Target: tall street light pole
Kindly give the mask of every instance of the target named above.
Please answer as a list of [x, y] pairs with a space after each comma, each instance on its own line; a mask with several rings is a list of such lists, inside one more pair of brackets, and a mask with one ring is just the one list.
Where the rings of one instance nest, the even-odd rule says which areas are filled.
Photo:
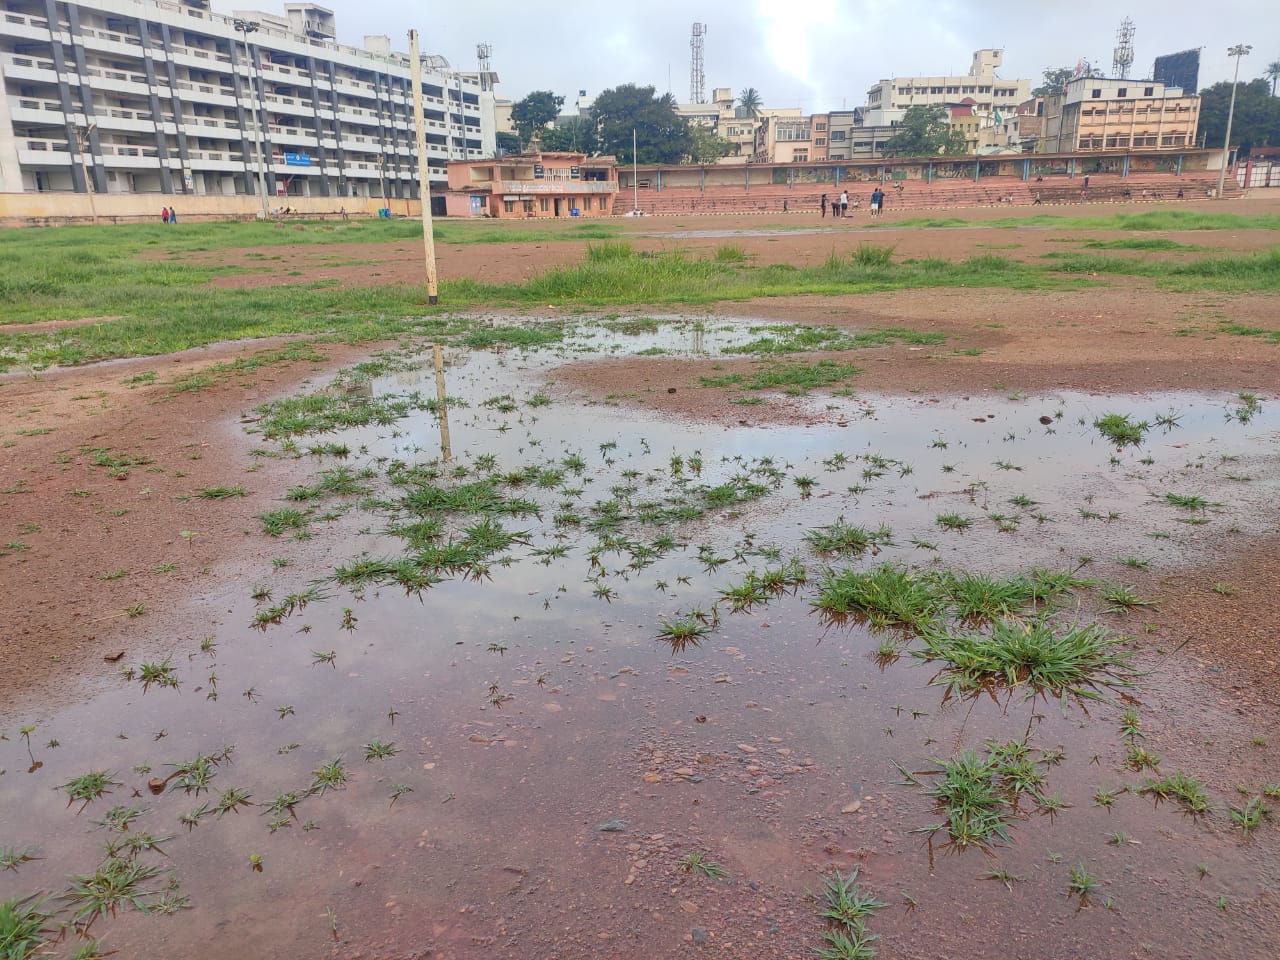
[[258, 190], [261, 206], [261, 217], [266, 220], [269, 216], [266, 189], [264, 150], [258, 119], [258, 97], [255, 79], [256, 73], [247, 38], [249, 33], [259, 30], [259, 23], [235, 17], [233, 23], [234, 29], [242, 34], [246, 60], [249, 67], [248, 81], [250, 89], [250, 113], [257, 157], [257, 168]]
[[1216, 197], [1221, 198], [1225, 180], [1229, 151], [1230, 138], [1237, 90], [1240, 59], [1251, 52], [1251, 45], [1241, 44], [1229, 48], [1228, 55], [1236, 58], [1236, 62], [1225, 137], [1224, 141], [1220, 172]]

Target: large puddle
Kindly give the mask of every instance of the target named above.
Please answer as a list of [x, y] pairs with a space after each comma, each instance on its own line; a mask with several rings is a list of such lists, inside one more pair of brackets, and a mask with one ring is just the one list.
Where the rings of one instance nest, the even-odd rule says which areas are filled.
[[[713, 353], [742, 336], [728, 325], [670, 324], [653, 329], [587, 330], [555, 353], [450, 353], [448, 375], [453, 462], [441, 464], [438, 421], [424, 411], [388, 425], [296, 438], [298, 448], [327, 443], [318, 469], [349, 468], [347, 492], [279, 504], [304, 514], [280, 536], [277, 564], [250, 572], [207, 638], [183, 638], [145, 689], [142, 662], [115, 686], [0, 743], [0, 846], [33, 857], [0, 874], [0, 898], [60, 894], [110, 861], [141, 866], [137, 900], [95, 920], [88, 931], [124, 957], [390, 957], [807, 956], [823, 944], [818, 892], [833, 869], [851, 871], [886, 904], [868, 922], [883, 956], [1272, 957], [1280, 847], [1274, 822], [1245, 838], [1228, 812], [1280, 778], [1264, 721], [1207, 692], [1197, 663], [1159, 645], [1167, 629], [1157, 606], [1107, 614], [1101, 586], [1077, 587], [1058, 614], [1142, 638], [1142, 676], [1126, 701], [944, 699], [936, 664], [912, 658], [901, 634], [827, 623], [811, 605], [827, 566], [1018, 573], [1038, 566], [1128, 588], [1135, 600], [1160, 600], [1160, 574], [1222, 557], [1234, 542], [1274, 531], [1280, 415], [1268, 397], [1257, 410], [1235, 395], [1045, 396], [1001, 399], [821, 397], [825, 426], [715, 430], [558, 396], [544, 376], [566, 354], [655, 351]], [[1005, 842], [959, 849], [921, 831], [944, 817], [926, 794], [936, 758], [1028, 737], [1049, 802], [1021, 802]], [[1135, 744], [1161, 757], [1159, 776], [1183, 772], [1203, 780], [1212, 808], [1200, 818], [1137, 791], [1154, 772], [1125, 766]], [[402, 497], [461, 488], [492, 517], [453, 512], [433, 531]], [[808, 580], [735, 613], [728, 590], [797, 561]], [[407, 592], [391, 572], [394, 559], [421, 548], [457, 564], [422, 592]], [[806, 534], [840, 520], [877, 533], [861, 555], [819, 554]], [[410, 364], [361, 384], [366, 400], [434, 390], [431, 369]], [[1110, 413], [1148, 425], [1140, 445], [1116, 447], [1093, 424]], [[59, 787], [94, 769], [116, 782], [82, 808]], [[675, 649], [659, 638], [665, 624], [698, 623], [696, 642]], [[1070, 890], [1074, 870], [1098, 882], [1083, 904]], [[727, 879], [690, 868], [690, 853], [720, 864]], [[67, 921], [92, 901], [48, 901]], [[1125, 735], [1121, 715], [1136, 708], [1143, 736]], [[52, 952], [69, 957], [79, 944], [73, 936]]]

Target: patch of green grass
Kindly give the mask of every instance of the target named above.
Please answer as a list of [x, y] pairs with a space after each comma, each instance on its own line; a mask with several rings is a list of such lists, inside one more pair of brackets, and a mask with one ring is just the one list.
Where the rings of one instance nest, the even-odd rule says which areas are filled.
[[927, 629], [922, 633], [923, 648], [910, 652], [919, 659], [947, 664], [932, 682], [945, 688], [947, 696], [972, 697], [985, 693], [995, 698], [999, 692], [1025, 688], [1027, 697], [1052, 696], [1065, 703], [1068, 697], [1080, 700], [1101, 700], [1107, 690], [1122, 690], [1132, 686], [1137, 673], [1132, 663], [1133, 653], [1122, 648], [1125, 638], [1113, 635], [1096, 625], [1074, 624], [1060, 625], [1043, 616], [1030, 619], [995, 619], [989, 633], [960, 631], [937, 627]]
[[892, 564], [881, 564], [871, 570], [863, 572], [851, 568], [827, 571], [818, 581], [818, 596], [811, 602], [827, 622], [838, 623], [848, 617], [864, 618], [876, 626], [900, 625], [919, 628], [933, 622], [942, 612], [943, 604], [929, 579]]
[[1202, 782], [1197, 779], [1181, 773], [1175, 773], [1158, 780], [1154, 778], [1146, 778], [1138, 792], [1153, 796], [1158, 802], [1162, 800], [1173, 800], [1186, 812], [1194, 816], [1206, 814], [1211, 810], [1211, 800]]
[[1108, 413], [1094, 420], [1095, 428], [1118, 447], [1129, 445], [1140, 445], [1151, 425], [1145, 421], [1133, 421], [1128, 414]]
[[77, 801], [81, 803], [81, 811], [93, 801], [110, 792], [110, 787], [117, 786], [121, 783], [113, 779], [114, 774], [110, 772], [101, 770], [95, 770], [72, 779], [61, 785], [60, 789], [66, 791], [68, 798], [68, 806]]
[[859, 555], [869, 547], [892, 544], [892, 531], [883, 524], [876, 530], [868, 530], [863, 527], [849, 524], [842, 518], [838, 518], [834, 523], [807, 531], [804, 536], [807, 542], [819, 553], [842, 556]]
[[52, 914], [44, 909], [46, 901], [30, 897], [16, 898], [0, 901], [0, 955], [7, 960], [28, 960], [35, 957], [48, 955], [46, 949], [56, 932]]

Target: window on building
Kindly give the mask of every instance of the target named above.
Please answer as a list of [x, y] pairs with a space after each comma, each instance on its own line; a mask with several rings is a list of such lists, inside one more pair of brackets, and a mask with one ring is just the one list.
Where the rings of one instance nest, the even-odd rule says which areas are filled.
[[971, 94], [976, 92], [976, 88], [973, 86], [963, 86], [961, 92]]
[[814, 142], [815, 146], [823, 146], [827, 144], [826, 138], [818, 137], [820, 138], [815, 138]]
[[509, 213], [513, 213], [515, 210], [515, 200], [503, 200], [504, 212]]
[[949, 86], [944, 90], [948, 94], [955, 94], [960, 92], [960, 86]]
[[825, 131], [827, 128], [827, 124], [824, 122], [817, 122], [815, 125], [815, 129], [819, 131]]
[[589, 196], [581, 198], [581, 209], [585, 211], [590, 211], [592, 208], [592, 198]]
[[525, 214], [533, 214], [533, 199], [522, 200], [522, 209]]
[[1117, 96], [1120, 98], [1124, 98], [1128, 96], [1127, 88], [1117, 88]]
[[809, 157], [807, 152], [796, 152], [793, 156], [793, 162], [808, 162]]
[[1152, 97], [1154, 94], [1154, 87], [1149, 86], [1144, 88], [1143, 97]]
[[830, 132], [830, 140], [833, 142], [842, 142], [846, 140], [846, 131], [834, 130]]
[[548, 212], [550, 208], [549, 199], [544, 197], [539, 199], [540, 210], [543, 212]]
[[1094, 99], [1100, 99], [1102, 96], [1102, 90], [1099, 88], [1094, 88], [1091, 92], [1091, 97]]

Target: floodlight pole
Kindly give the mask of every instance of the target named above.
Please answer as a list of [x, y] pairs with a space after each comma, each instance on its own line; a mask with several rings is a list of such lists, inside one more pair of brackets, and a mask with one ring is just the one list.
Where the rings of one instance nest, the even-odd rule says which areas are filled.
[[1228, 51], [1229, 56], [1235, 57], [1236, 62], [1225, 137], [1224, 142], [1217, 192], [1217, 198], [1221, 198], [1223, 191], [1229, 152], [1230, 138], [1237, 90], [1240, 61], [1242, 57], [1249, 54], [1251, 50], [1251, 45], [1241, 44], [1230, 47]]
[[422, 87], [422, 68], [419, 51], [417, 30], [410, 30], [408, 34], [410, 49], [411, 82], [413, 89], [414, 116], [418, 159], [418, 178], [422, 210], [424, 253], [429, 304], [434, 305], [438, 304], [438, 289], [431, 202]]
[[269, 218], [266, 190], [265, 161], [264, 156], [265, 150], [258, 119], [258, 108], [259, 98], [255, 81], [256, 74], [255, 61], [251, 55], [247, 38], [249, 33], [259, 30], [259, 23], [241, 18], [233, 18], [233, 28], [242, 35], [246, 61], [249, 69], [247, 78], [250, 96], [250, 111], [257, 158], [257, 175], [261, 209], [261, 215], [264, 220]]

